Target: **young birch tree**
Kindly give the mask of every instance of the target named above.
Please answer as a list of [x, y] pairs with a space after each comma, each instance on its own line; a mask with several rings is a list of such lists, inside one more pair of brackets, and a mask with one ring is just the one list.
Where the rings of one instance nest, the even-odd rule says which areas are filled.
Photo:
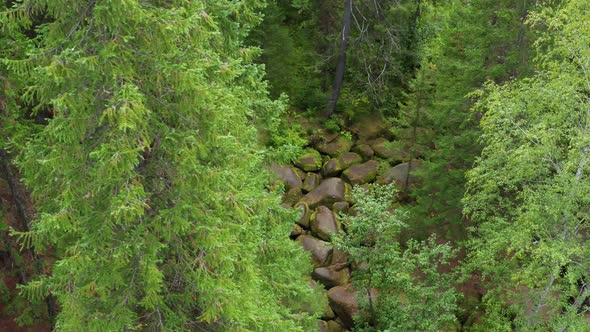
[[472, 242], [471, 264], [483, 273], [490, 291], [485, 298], [487, 315], [480, 326], [482, 330], [557, 331], [587, 331], [590, 261], [590, 246], [588, 241], [590, 190], [590, 30], [587, 23], [590, 19], [590, 3], [582, 0], [571, 0], [562, 3], [554, 9], [549, 7], [532, 17], [531, 22], [544, 26], [546, 30], [537, 43], [539, 55], [536, 60], [538, 74], [531, 78], [518, 80], [501, 87], [490, 83], [475, 109], [484, 115], [481, 121], [483, 152], [474, 169], [468, 173], [468, 190], [464, 201], [467, 215], [477, 223], [475, 238]]

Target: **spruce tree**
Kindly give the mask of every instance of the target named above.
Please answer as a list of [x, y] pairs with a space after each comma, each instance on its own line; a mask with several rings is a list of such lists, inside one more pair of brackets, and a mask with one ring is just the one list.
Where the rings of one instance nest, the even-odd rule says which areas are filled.
[[16, 234], [25, 246], [33, 246], [37, 252], [55, 257], [51, 272], [23, 286], [22, 293], [33, 302], [53, 293], [61, 306], [55, 328], [65, 331], [112, 331], [136, 329], [165, 330], [197, 330], [207, 328], [224, 330], [305, 331], [313, 321], [305, 311], [319, 302], [307, 284], [308, 260], [288, 238], [291, 216], [279, 206], [279, 197], [263, 190], [267, 177], [261, 170], [265, 153], [257, 144], [257, 131], [252, 122], [253, 118], [272, 120], [284, 106], [269, 100], [262, 78], [264, 70], [251, 62], [259, 50], [242, 44], [250, 29], [259, 23], [263, 1], [158, 1], [119, 0], [99, 1], [65, 0], [26, 0], [16, 2], [1, 15], [2, 39], [11, 41], [0, 45], [3, 84], [15, 87], [3, 96], [7, 99], [2, 121], [6, 142], [36, 203], [37, 215], [29, 232]]
[[416, 201], [412, 214], [415, 225], [450, 224], [456, 229], [463, 229], [461, 200], [464, 192], [465, 173], [471, 166], [480, 149], [477, 139], [479, 132], [477, 127], [478, 115], [469, 112], [473, 103], [467, 95], [482, 86], [487, 79], [500, 83], [515, 75], [527, 75], [530, 33], [523, 21], [533, 4], [525, 2], [481, 0], [474, 1], [454, 0], [445, 2], [427, 2], [423, 4], [419, 27], [420, 43], [419, 50], [420, 66], [411, 85], [397, 122], [411, 128], [420, 127], [419, 136], [412, 149], [412, 157], [421, 156], [425, 159], [421, 173], [423, 184], [413, 194]]

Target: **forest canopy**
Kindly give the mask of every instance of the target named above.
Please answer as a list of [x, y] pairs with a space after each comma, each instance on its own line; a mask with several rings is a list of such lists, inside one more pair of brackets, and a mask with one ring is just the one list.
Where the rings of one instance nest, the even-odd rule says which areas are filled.
[[0, 326], [12, 331], [542, 331], [590, 331], [590, 306], [588, 226], [590, 143], [590, 3], [584, 0], [512, 1], [504, 0], [255, 0], [241, 1], [219, 0], [8, 0], [0, 2], [0, 257]]

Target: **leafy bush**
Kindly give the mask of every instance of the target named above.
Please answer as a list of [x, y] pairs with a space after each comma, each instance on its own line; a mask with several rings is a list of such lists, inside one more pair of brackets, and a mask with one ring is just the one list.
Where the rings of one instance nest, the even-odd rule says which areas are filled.
[[406, 213], [401, 208], [393, 209], [396, 193], [395, 186], [372, 185], [367, 189], [355, 186], [353, 193], [355, 215], [346, 217], [344, 222], [348, 233], [337, 239], [337, 246], [350, 254], [352, 260], [358, 267], [353, 276], [353, 282], [357, 291], [364, 294], [373, 288], [378, 290], [377, 301], [363, 300], [360, 304], [362, 310], [357, 319], [357, 324], [362, 331], [432, 331], [443, 330], [456, 321], [455, 314], [458, 295], [453, 286], [454, 275], [439, 272], [439, 267], [448, 263], [455, 253], [449, 244], [437, 244], [434, 237], [422, 242], [411, 240], [404, 244], [398, 242], [400, 231], [407, 226], [404, 221]]

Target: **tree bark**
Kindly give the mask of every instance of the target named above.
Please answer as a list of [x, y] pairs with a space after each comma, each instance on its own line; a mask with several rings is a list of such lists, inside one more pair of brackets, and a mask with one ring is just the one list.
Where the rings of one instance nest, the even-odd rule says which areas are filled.
[[344, 81], [344, 75], [346, 67], [346, 56], [348, 45], [348, 41], [350, 32], [352, 11], [352, 0], [344, 0], [344, 7], [343, 22], [342, 37], [338, 57], [335, 75], [331, 92], [324, 115], [326, 118], [331, 116], [335, 111], [336, 105], [339, 99], [340, 91]]
[[[8, 185], [14, 211], [14, 222], [12, 225], [17, 231], [26, 232], [30, 231], [30, 224], [34, 214], [29, 207], [30, 203], [25, 187], [20, 181], [17, 174], [15, 174], [11, 168], [9, 154], [4, 150], [0, 148], [0, 179], [5, 179]], [[32, 273], [32, 277], [43, 275], [41, 264], [39, 264], [44, 258], [40, 257], [30, 248], [23, 249], [21, 253], [26, 253], [24, 263], [14, 260], [14, 254], [11, 253], [10, 258], [14, 266], [14, 270], [19, 271], [19, 283], [24, 284], [28, 283]], [[55, 327], [55, 323], [59, 308], [55, 296], [50, 294], [44, 298], [47, 310], [47, 321], [52, 331]], [[7, 231], [4, 241], [16, 251], [18, 251], [18, 246], [11, 242]], [[33, 266], [32, 271], [27, 272], [26, 265]]]

